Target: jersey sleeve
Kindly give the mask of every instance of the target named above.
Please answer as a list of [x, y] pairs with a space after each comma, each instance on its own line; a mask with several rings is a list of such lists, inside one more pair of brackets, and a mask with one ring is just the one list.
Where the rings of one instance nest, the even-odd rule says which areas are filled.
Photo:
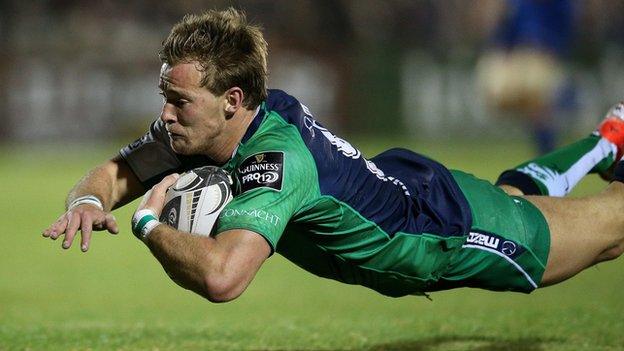
[[311, 164], [312, 160], [310, 155], [295, 145], [282, 145], [279, 149], [268, 145], [261, 145], [245, 156], [234, 171], [236, 183], [236, 195], [220, 214], [215, 233], [219, 234], [230, 229], [246, 229], [261, 235], [268, 241], [273, 253], [288, 223], [297, 212], [306, 205], [310, 190], [314, 188], [308, 184], [317, 180], [315, 168]]
[[151, 123], [151, 124], [148, 132], [133, 142], [121, 149], [119, 153], [128, 164], [140, 181], [145, 185], [149, 185], [157, 181], [158, 176], [167, 174], [180, 167], [181, 163], [175, 152], [171, 148], [169, 142], [169, 138], [163, 122], [159, 119]]
[[169, 137], [164, 123], [159, 119], [151, 123], [151, 124], [148, 132], [130, 144], [122, 148], [119, 153], [128, 164], [141, 183], [147, 188], [149, 188], [160, 181], [163, 177], [173, 172], [177, 172], [181, 173], [197, 167], [216, 164], [210, 159], [203, 156], [188, 156], [176, 154], [170, 145]]

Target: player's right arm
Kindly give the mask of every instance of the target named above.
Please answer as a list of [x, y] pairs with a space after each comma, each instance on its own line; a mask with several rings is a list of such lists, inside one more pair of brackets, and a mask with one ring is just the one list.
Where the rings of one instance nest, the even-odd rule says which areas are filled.
[[122, 149], [118, 155], [90, 171], [76, 184], [67, 197], [66, 206], [66, 212], [59, 217], [57, 221], [44, 230], [43, 236], [55, 239], [64, 234], [63, 248], [67, 249], [71, 246], [77, 232], [81, 230], [81, 251], [88, 251], [92, 230], [106, 230], [114, 234], [118, 232], [118, 226], [110, 211], [127, 203], [141, 195], [153, 184], [159, 182], [162, 176], [181, 166], [181, 162], [170, 147], [168, 135], [162, 121], [156, 120], [151, 125], [147, 133]]
[[88, 250], [91, 238], [92, 230], [105, 230], [115, 235], [118, 231], [118, 226], [114, 217], [110, 211], [127, 203], [141, 195], [144, 191], [144, 187], [130, 168], [127, 162], [120, 156], [116, 156], [88, 172], [74, 187], [69, 193], [66, 202], [66, 212], [61, 215], [57, 221], [44, 230], [43, 235], [54, 240], [64, 234], [62, 247], [68, 249], [72, 244], [77, 232], [81, 230], [81, 248], [83, 252]]

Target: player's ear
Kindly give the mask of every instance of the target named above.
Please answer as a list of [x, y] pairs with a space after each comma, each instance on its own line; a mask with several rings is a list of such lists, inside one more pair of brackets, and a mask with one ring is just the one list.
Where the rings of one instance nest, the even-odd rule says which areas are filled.
[[237, 110], [243, 106], [244, 93], [240, 87], [234, 87], [227, 90], [224, 95], [226, 104], [225, 109], [227, 115], [233, 115]]

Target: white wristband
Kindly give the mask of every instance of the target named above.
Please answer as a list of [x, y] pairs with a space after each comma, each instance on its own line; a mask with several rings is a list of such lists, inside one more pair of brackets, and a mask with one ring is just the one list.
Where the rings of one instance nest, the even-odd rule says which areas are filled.
[[76, 198], [68, 205], [68, 210], [71, 210], [76, 207], [82, 204], [89, 204], [93, 205], [97, 207], [101, 210], [103, 210], [103, 205], [101, 201], [96, 196], [92, 195], [87, 195]]
[[161, 224], [158, 220], [155, 213], [149, 209], [143, 209], [138, 211], [133, 215], [132, 222], [132, 230], [135, 236], [144, 242], [148, 236], [155, 227]]

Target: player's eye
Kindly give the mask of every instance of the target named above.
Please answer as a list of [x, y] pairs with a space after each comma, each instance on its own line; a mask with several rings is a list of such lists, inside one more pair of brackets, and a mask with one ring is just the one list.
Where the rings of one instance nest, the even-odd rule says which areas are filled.
[[184, 99], [177, 99], [173, 101], [172, 100], [172, 104], [177, 107], [182, 107], [188, 103], [188, 101]]
[[160, 91], [162, 92], [157, 93], [163, 98], [163, 103], [170, 103], [175, 106], [179, 108], [180, 108], [187, 104], [189, 101], [185, 99], [171, 98], [167, 98], [167, 97], [164, 92]]

